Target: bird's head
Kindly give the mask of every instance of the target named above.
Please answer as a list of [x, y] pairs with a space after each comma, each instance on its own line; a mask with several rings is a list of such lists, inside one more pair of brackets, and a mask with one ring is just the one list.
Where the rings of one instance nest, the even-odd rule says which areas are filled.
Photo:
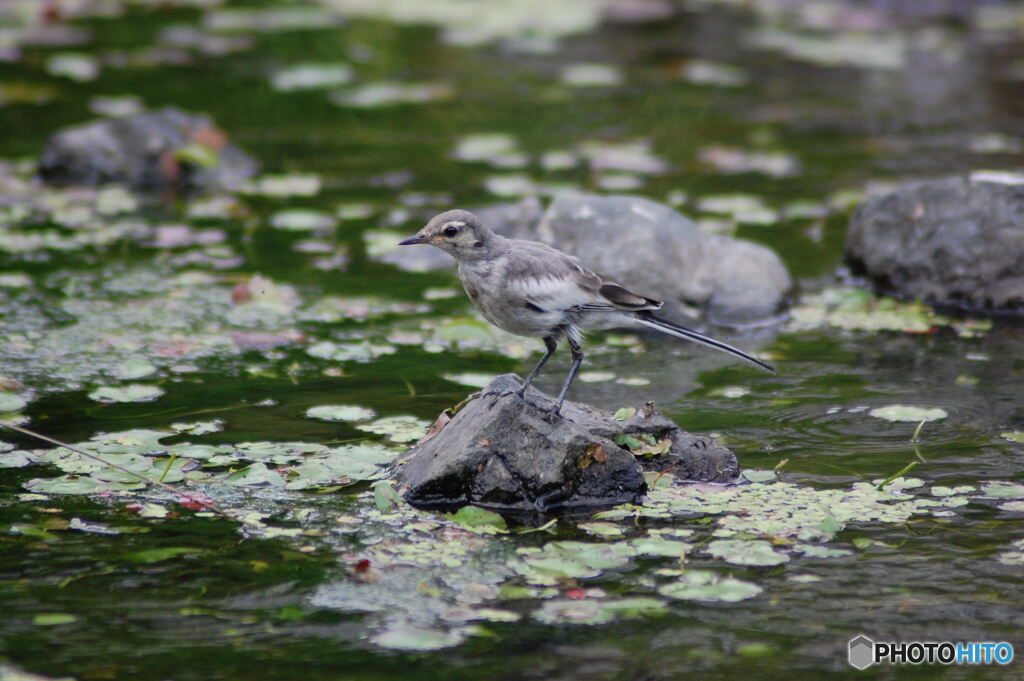
[[456, 209], [444, 212], [434, 217], [415, 235], [401, 241], [398, 245], [428, 244], [439, 248], [457, 258], [472, 258], [483, 253], [494, 235], [481, 221], [478, 217], [468, 211]]

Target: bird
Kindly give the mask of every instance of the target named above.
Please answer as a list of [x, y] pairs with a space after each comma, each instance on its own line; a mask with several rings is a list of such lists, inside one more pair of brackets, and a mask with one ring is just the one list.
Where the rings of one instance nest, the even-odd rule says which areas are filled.
[[644, 326], [677, 338], [698, 343], [736, 356], [770, 372], [776, 371], [771, 365], [725, 343], [654, 315], [663, 306], [662, 302], [633, 292], [618, 283], [587, 268], [575, 257], [540, 242], [507, 238], [494, 232], [476, 215], [466, 210], [452, 209], [437, 215], [415, 234], [399, 242], [400, 246], [425, 244], [439, 248], [455, 258], [460, 281], [473, 304], [487, 321], [513, 335], [542, 338], [547, 350], [516, 392], [521, 398], [553, 354], [563, 336], [570, 346], [572, 362], [552, 413], [560, 414], [563, 403], [583, 361], [583, 328], [609, 316], [630, 319]]

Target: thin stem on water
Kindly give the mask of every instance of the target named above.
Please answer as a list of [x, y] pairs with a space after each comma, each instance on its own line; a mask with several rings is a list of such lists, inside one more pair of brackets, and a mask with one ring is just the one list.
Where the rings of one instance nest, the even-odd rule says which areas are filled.
[[16, 425], [0, 422], [0, 426], [13, 430], [22, 434], [69, 450], [136, 478], [147, 484], [155, 486], [169, 493], [175, 497], [183, 498], [206, 508], [220, 516], [233, 520], [232, 516], [211, 501], [197, 498], [184, 491], [175, 488], [161, 481], [164, 476], [162, 475], [160, 480], [153, 480], [138, 472], [108, 461], [99, 456], [92, 454], [81, 449], [52, 437]]

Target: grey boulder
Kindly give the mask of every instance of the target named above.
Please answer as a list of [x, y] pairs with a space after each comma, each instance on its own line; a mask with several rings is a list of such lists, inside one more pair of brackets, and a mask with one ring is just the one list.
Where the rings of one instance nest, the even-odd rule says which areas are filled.
[[955, 177], [910, 183], [888, 194], [868, 199], [857, 208], [851, 217], [846, 246], [846, 257], [854, 271], [867, 275], [879, 289], [907, 298], [918, 298], [934, 304], [982, 311], [1019, 314], [1024, 311], [1024, 175], [1002, 175], [977, 173], [969, 178]]
[[[739, 475], [736, 455], [716, 441], [689, 434], [648, 406], [623, 421], [583, 404], [566, 402], [559, 416], [550, 412], [555, 400], [531, 387], [523, 399], [515, 393], [522, 381], [510, 374], [499, 376], [437, 433], [414, 446], [395, 466], [394, 475], [400, 492], [410, 504], [428, 507], [455, 507], [471, 504], [505, 510], [532, 512], [567, 511], [639, 501], [646, 489], [643, 471], [671, 469], [673, 475], [697, 480], [725, 482]], [[670, 440], [668, 452], [644, 458], [644, 467], [635, 455], [612, 441], [619, 433], [636, 436], [647, 434], [656, 441]]]
[[104, 119], [66, 129], [55, 134], [47, 143], [38, 164], [38, 174], [44, 181], [64, 185], [96, 185], [115, 182], [125, 183], [136, 189], [147, 190], [169, 188], [236, 188], [258, 171], [256, 162], [235, 146], [227, 142], [226, 136], [207, 115], [186, 113], [173, 107], [116, 118]]

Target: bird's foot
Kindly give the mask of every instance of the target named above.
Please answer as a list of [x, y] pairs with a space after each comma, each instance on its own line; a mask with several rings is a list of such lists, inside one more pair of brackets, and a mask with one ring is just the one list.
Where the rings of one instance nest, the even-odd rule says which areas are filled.
[[542, 412], [546, 413], [549, 417], [554, 418], [565, 418], [561, 413], [562, 403], [559, 402], [553, 406], [538, 407]]

